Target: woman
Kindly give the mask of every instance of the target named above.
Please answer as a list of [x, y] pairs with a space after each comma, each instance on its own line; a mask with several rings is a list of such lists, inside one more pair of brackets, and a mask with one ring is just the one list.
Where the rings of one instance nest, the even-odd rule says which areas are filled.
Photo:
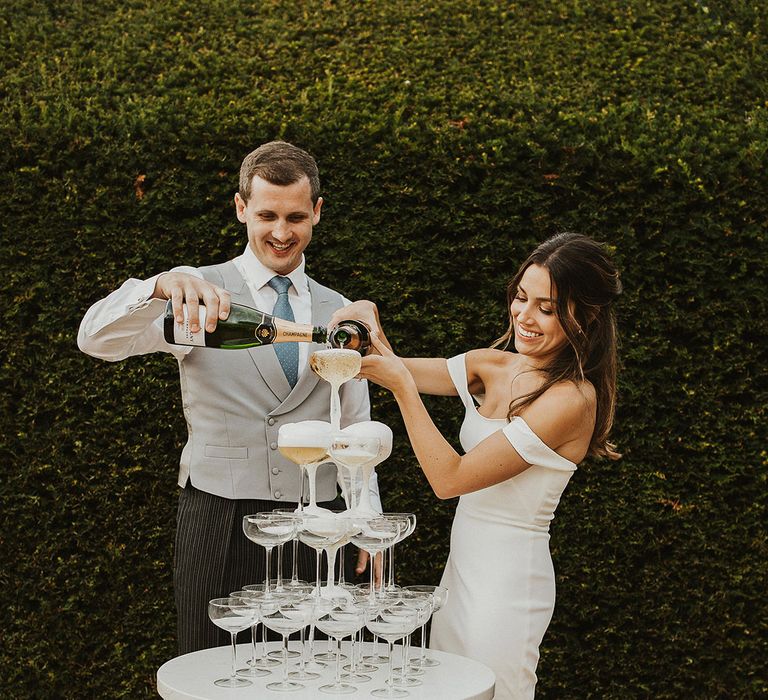
[[[548, 546], [549, 525], [561, 495], [577, 465], [587, 456], [619, 457], [608, 440], [614, 414], [616, 385], [616, 330], [613, 304], [621, 289], [618, 274], [601, 246], [585, 236], [564, 232], [544, 242], [526, 260], [508, 286], [509, 328], [491, 349], [478, 349], [449, 359], [397, 358], [382, 333], [375, 305], [360, 301], [338, 312], [332, 323], [345, 318], [360, 318], [372, 325], [375, 354], [364, 358], [360, 375], [391, 390], [399, 405], [415, 455], [438, 498], [460, 497], [451, 533], [451, 549], [441, 583], [449, 589], [448, 602], [433, 620], [431, 647], [471, 657], [490, 666], [497, 675], [496, 699], [534, 697], [538, 648], [552, 616], [555, 597], [554, 573]], [[456, 452], [436, 428], [418, 394], [459, 395], [466, 409], [460, 433], [463, 455]]]

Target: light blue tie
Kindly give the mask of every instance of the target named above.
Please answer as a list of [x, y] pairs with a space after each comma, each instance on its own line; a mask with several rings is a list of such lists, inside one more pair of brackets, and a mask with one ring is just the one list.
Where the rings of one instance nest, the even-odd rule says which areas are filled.
[[[298, 343], [294, 342], [274, 343], [274, 348], [290, 386], [294, 387], [298, 378], [298, 360], [299, 354]], [[277, 292], [278, 296], [272, 312], [275, 317], [293, 322], [295, 319], [294, 314], [289, 302], [288, 291], [292, 283], [288, 277], [275, 276], [268, 282], [269, 286]]]

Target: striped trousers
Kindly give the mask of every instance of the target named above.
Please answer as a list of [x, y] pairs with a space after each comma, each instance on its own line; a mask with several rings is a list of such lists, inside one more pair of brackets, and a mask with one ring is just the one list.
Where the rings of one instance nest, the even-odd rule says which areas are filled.
[[[177, 629], [179, 654], [230, 643], [229, 634], [214, 625], [208, 618], [208, 601], [217, 597], [224, 597], [248, 584], [263, 583], [266, 575], [266, 550], [247, 539], [242, 531], [242, 520], [245, 515], [289, 507], [290, 503], [250, 499], [227, 499], [198, 490], [189, 483], [180, 492], [178, 507], [174, 559], [174, 589], [177, 612]], [[311, 582], [315, 581], [316, 553], [301, 542], [298, 549], [298, 574], [300, 579]], [[284, 546], [283, 561], [283, 575], [289, 577], [292, 569], [293, 545]], [[319, 505], [341, 511], [345, 506], [334, 501]], [[270, 577], [275, 578], [277, 574], [275, 564], [270, 563]], [[349, 571], [349, 564], [352, 557], [348, 555], [344, 571]]]

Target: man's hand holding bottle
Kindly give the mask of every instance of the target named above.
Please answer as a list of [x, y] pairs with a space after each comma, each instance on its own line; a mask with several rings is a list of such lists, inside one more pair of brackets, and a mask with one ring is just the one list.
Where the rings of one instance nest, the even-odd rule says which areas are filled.
[[183, 304], [187, 305], [190, 321], [190, 330], [195, 333], [201, 329], [198, 321], [200, 304], [206, 307], [206, 331], [210, 333], [215, 331], [218, 319], [224, 320], [229, 316], [231, 301], [230, 293], [224, 289], [194, 275], [181, 272], [170, 272], [159, 275], [152, 298], [171, 300], [173, 312], [177, 323], [184, 323]]

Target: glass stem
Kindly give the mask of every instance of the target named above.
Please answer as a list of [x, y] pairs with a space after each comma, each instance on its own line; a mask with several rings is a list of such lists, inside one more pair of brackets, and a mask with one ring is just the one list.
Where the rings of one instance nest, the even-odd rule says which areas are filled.
[[287, 635], [283, 635], [283, 683], [284, 685], [288, 684], [288, 658], [287, 660], [288, 652], [288, 639]]
[[282, 571], [282, 561], [283, 549], [284, 545], [281, 543], [277, 548], [277, 579], [276, 590], [280, 592], [283, 588]]
[[339, 567], [338, 582], [339, 586], [343, 586], [346, 582], [345, 581], [345, 572], [344, 568], [345, 566], [344, 562], [345, 552], [345, 546], [341, 546], [339, 549]]
[[389, 661], [389, 677], [387, 683], [390, 690], [390, 696], [394, 688], [394, 655], [393, 650], [394, 646], [392, 641], [387, 640], [388, 647]]
[[304, 465], [299, 465], [300, 478], [299, 491], [299, 497], [297, 507], [298, 512], [301, 513], [303, 512], [304, 497], [304, 484], [306, 472], [306, 469]]
[[258, 621], [253, 624], [251, 628], [252, 636], [252, 651], [251, 666], [255, 666], [257, 662], [257, 628], [259, 623]]
[[266, 552], [266, 563], [265, 594], [268, 596], [270, 592], [270, 563], [272, 547], [267, 547], [269, 548], [265, 548]]
[[401, 674], [401, 684], [404, 685], [406, 684], [406, 666], [407, 666], [410, 649], [410, 635], [406, 635], [402, 643], [402, 651]]
[[335, 584], [335, 569], [336, 557], [338, 550], [338, 546], [331, 546], [326, 550], [327, 560], [328, 558], [327, 584], [329, 593]]
[[341, 683], [341, 636], [336, 640], [337, 644], [336, 663], [336, 668], [335, 683], [338, 687]]
[[305, 652], [306, 648], [305, 639], [305, 630], [303, 627], [300, 631], [300, 662], [299, 666], [300, 670], [300, 674], [303, 676], [305, 669]]
[[374, 558], [375, 554], [368, 552], [369, 556], [370, 577], [369, 592], [369, 599], [371, 604], [375, 604], [375, 591], [374, 562]]
[[358, 660], [358, 656], [362, 657], [362, 628], [352, 636], [351, 647], [351, 667], [350, 674], [355, 675], [357, 671]]
[[314, 634], [315, 626], [313, 622], [310, 626], [309, 633], [308, 645], [309, 649], [309, 660], [312, 661], [314, 660]]
[[421, 646], [420, 655], [419, 668], [423, 668], [424, 664], [425, 655], [426, 637], [426, 622], [421, 629]]
[[235, 679], [236, 675], [236, 632], [231, 632], [232, 654], [232, 659], [231, 678]]
[[291, 578], [292, 584], [296, 585], [298, 582], [298, 547], [299, 543], [298, 538], [293, 540], [293, 549], [292, 572], [292, 576]]
[[354, 511], [357, 507], [357, 496], [356, 492], [357, 478], [358, 469], [356, 468], [350, 471], [350, 495], [351, 509]]
[[390, 590], [394, 588], [394, 543], [389, 549], [388, 586], [386, 587]]
[[267, 639], [266, 641], [267, 633], [267, 627], [264, 625], [262, 625], [262, 656], [265, 661], [268, 657], [267, 646]]

